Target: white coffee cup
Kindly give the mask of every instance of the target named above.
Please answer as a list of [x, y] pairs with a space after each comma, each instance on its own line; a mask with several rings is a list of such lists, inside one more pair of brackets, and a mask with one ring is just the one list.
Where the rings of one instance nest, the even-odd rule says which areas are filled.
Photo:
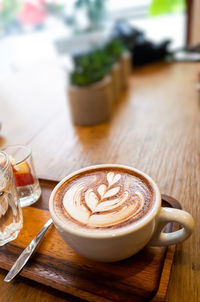
[[[122, 165], [112, 164], [105, 164], [88, 167], [77, 171], [69, 175], [59, 182], [52, 192], [49, 201], [49, 210], [56, 228], [66, 243], [75, 251], [79, 254], [93, 260], [105, 262], [113, 262], [127, 258], [133, 255], [147, 245], [158, 246], [164, 246], [184, 241], [192, 234], [194, 226], [194, 220], [190, 214], [182, 210], [171, 208], [165, 208], [161, 207], [161, 195], [158, 187], [151, 177], [136, 169]], [[150, 211], [147, 214], [137, 221], [130, 224], [124, 228], [118, 228], [112, 231], [96, 233], [88, 232], [84, 229], [74, 228], [68, 223], [64, 223], [56, 214], [53, 205], [54, 195], [63, 183], [80, 173], [87, 172], [100, 168], [122, 168], [131, 173], [135, 172], [140, 175], [148, 181], [152, 187], [155, 193], [155, 200]], [[165, 225], [170, 222], [178, 222], [182, 227], [180, 230], [169, 233], [163, 233], [162, 231]]]

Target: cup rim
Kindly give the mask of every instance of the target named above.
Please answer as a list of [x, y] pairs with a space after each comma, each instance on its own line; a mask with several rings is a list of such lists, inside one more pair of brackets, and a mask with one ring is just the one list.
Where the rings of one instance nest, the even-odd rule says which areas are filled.
[[4, 153], [8, 154], [9, 157], [9, 152], [8, 150], [13, 148], [17, 148], [26, 149], [28, 152], [28, 154], [21, 160], [15, 163], [14, 166], [19, 164], [25, 161], [32, 155], [32, 151], [30, 147], [26, 145], [15, 144], [13, 145], [9, 145], [3, 148]]
[[[135, 168], [129, 166], [118, 164], [100, 164], [98, 165], [94, 165], [83, 168], [71, 173], [65, 177], [56, 185], [51, 193], [49, 200], [49, 211], [54, 223], [60, 228], [66, 232], [80, 237], [89, 238], [94, 238], [98, 239], [102, 238], [120, 237], [136, 231], [142, 228], [150, 222], [157, 214], [161, 206], [161, 196], [159, 188], [155, 182], [150, 176], [143, 172]], [[137, 221], [132, 224], [116, 229], [109, 230], [105, 228], [105, 232], [94, 232], [90, 231], [86, 232], [85, 229], [78, 228], [76, 229], [71, 225], [67, 224], [63, 224], [63, 223], [54, 212], [53, 203], [54, 196], [56, 192], [64, 182], [68, 180], [76, 175], [80, 173], [89, 171], [94, 170], [98, 168], [122, 168], [139, 174], [145, 178], [152, 186], [155, 193], [155, 199], [154, 204], [148, 213], [143, 217]]]

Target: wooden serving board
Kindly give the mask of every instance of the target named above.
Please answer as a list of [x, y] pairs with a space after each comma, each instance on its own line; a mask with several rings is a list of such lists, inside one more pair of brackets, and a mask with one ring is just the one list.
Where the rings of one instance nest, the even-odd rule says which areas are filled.
[[[110, 301], [129, 301], [133, 302], [152, 301], [154, 302], [163, 301], [165, 297], [169, 279], [171, 267], [175, 250], [175, 246], [165, 247], [157, 247], [145, 248], [136, 255], [126, 260], [114, 263], [102, 263], [91, 261], [79, 255], [66, 245], [57, 232], [54, 226], [51, 226], [37, 250], [31, 259], [21, 272], [20, 275], [52, 287], [76, 297], [89, 301], [101, 302]], [[48, 210], [48, 202], [51, 191], [56, 184], [54, 181], [40, 180], [42, 191], [42, 196], [38, 202], [31, 207], [23, 208], [24, 226], [17, 239], [0, 248], [0, 267], [4, 269], [9, 270], [20, 254], [35, 236], [50, 217]], [[163, 206], [180, 208], [180, 204], [172, 198], [162, 194]], [[171, 224], [167, 228], [167, 233], [178, 227]]]

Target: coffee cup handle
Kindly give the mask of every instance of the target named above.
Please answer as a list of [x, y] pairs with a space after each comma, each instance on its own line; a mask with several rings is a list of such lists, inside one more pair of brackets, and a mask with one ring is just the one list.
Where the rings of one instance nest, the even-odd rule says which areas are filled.
[[[160, 212], [156, 218], [156, 224], [154, 232], [150, 241], [147, 245], [160, 246], [164, 246], [181, 242], [188, 238], [192, 233], [194, 228], [194, 221], [192, 216], [188, 213], [182, 210], [169, 208], [161, 208]], [[165, 225], [170, 222], [176, 222], [183, 226], [182, 227], [181, 229], [170, 233], [165, 233], [162, 231]]]

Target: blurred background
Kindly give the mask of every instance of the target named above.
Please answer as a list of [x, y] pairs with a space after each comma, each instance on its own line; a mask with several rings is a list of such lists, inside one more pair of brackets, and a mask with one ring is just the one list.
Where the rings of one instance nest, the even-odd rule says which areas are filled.
[[135, 32], [141, 34], [143, 41], [149, 41], [155, 45], [160, 45], [164, 40], [169, 51], [173, 51], [181, 49], [188, 45], [193, 45], [200, 40], [197, 28], [200, 28], [198, 24], [200, 11], [199, 5], [199, 1], [173, 0], [81, 0], [0, 0], [0, 76], [6, 73], [15, 72], [37, 63], [55, 61], [62, 65], [67, 64], [69, 55], [79, 51], [88, 51], [98, 46], [108, 39], [111, 34], [117, 30], [127, 34], [127, 30], [136, 44]]

